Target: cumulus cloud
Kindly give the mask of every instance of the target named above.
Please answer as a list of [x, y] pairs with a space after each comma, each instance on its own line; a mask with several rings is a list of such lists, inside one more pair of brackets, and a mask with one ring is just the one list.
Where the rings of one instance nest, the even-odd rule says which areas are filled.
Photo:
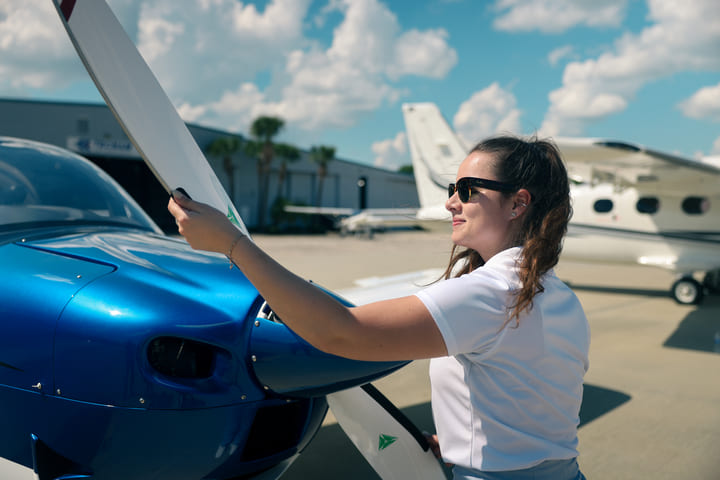
[[548, 60], [551, 65], [555, 66], [561, 61], [566, 58], [572, 57], [574, 54], [574, 48], [571, 44], [554, 49], [548, 55]]
[[138, 1], [139, 6], [137, 46], [170, 96], [192, 104], [207, 104], [215, 101], [227, 91], [235, 91], [242, 83], [255, 81], [258, 72], [281, 70], [288, 52], [309, 43], [303, 37], [302, 24], [311, 0], [272, 0], [263, 11], [258, 11], [254, 5], [232, 0], [207, 0], [200, 2], [178, 2], [174, 0]]
[[[203, 0], [184, 2], [173, 0], [108, 0], [111, 7], [185, 120], [225, 129], [245, 128], [257, 114], [282, 115], [288, 128], [309, 130], [352, 126], [363, 116], [385, 104], [394, 103], [407, 92], [396, 85], [405, 76], [443, 78], [457, 62], [457, 53], [450, 46], [447, 32], [441, 29], [403, 30], [393, 12], [378, 0], [331, 0], [322, 10], [322, 14], [339, 20], [330, 43], [324, 45], [312, 38], [313, 19], [308, 16], [311, 0], [269, 0], [263, 8], [239, 0]], [[0, 5], [0, 92], [18, 94], [35, 89], [63, 88], [89, 79], [72, 47], [50, 2], [46, 0], [1, 0]]]
[[373, 143], [371, 148], [375, 156], [374, 165], [378, 167], [395, 170], [402, 166], [410, 163], [407, 153], [407, 141], [405, 132], [401, 131], [393, 138]]
[[720, 83], [714, 86], [709, 86], [702, 88], [696, 92], [689, 98], [678, 105], [685, 115], [691, 118], [700, 119], [709, 119], [715, 121], [720, 121]]
[[558, 33], [580, 25], [592, 27], [617, 27], [624, 17], [627, 4], [627, 0], [582, 1], [572, 0], [496, 0], [495, 8], [500, 14], [493, 24], [496, 29], [507, 31], [532, 31], [536, 30], [548, 33]]
[[653, 23], [638, 34], [626, 34], [619, 38], [611, 51], [604, 53], [597, 58], [568, 64], [565, 69], [561, 87], [549, 93], [550, 105], [541, 129], [544, 135], [577, 135], [582, 133], [588, 124], [624, 110], [639, 89], [649, 82], [680, 71], [712, 70], [720, 68], [720, 18], [717, 14], [717, 0], [698, 0], [678, 6], [675, 0], [648, 0], [649, 20]]
[[60, 89], [87, 76], [75, 54], [63, 28], [60, 19], [50, 1], [39, 0], [3, 0], [0, 4], [0, 88], [5, 92], [22, 95], [31, 89]]
[[500, 133], [509, 133], [520, 134], [520, 122], [521, 112], [517, 107], [516, 97], [510, 92], [500, 87], [496, 82], [483, 89], [473, 94], [471, 98], [462, 103], [453, 119], [453, 124], [456, 132], [465, 145], [473, 145], [483, 138]]
[[[442, 78], [457, 63], [457, 54], [448, 44], [445, 30], [402, 31], [395, 15], [377, 0], [332, 0], [313, 22], [320, 25], [329, 13], [340, 13], [343, 19], [334, 30], [331, 44], [325, 47], [303, 37], [302, 25], [308, 12], [309, 0], [273, 0], [263, 12], [258, 12], [253, 5], [244, 6], [235, 0], [208, 0], [193, 7], [196, 11], [189, 15], [172, 0], [162, 0], [163, 8], [157, 2], [143, 9], [143, 23], [153, 18], [170, 22], [173, 17], [168, 10], [185, 15], [185, 26], [193, 31], [177, 40], [176, 51], [158, 57], [157, 67], [173, 91], [185, 101], [184, 112], [194, 112], [193, 120], [227, 128], [244, 128], [257, 115], [277, 115], [284, 118], [289, 128], [316, 130], [332, 127], [351, 127], [359, 118], [383, 105], [397, 101], [404, 93], [393, 82], [406, 75]], [[258, 72], [270, 72], [270, 82], [262, 88], [252, 83]], [[163, 42], [141, 42], [141, 51], [155, 51], [162, 48]], [[192, 61], [194, 57], [212, 67], [204, 69]], [[197, 18], [207, 18], [208, 22], [198, 22]], [[193, 19], [192, 26], [187, 25], [188, 17]], [[218, 44], [231, 47], [218, 49]], [[162, 30], [164, 40], [169, 35]]]
[[447, 39], [448, 35], [444, 29], [430, 30], [423, 32], [413, 29], [401, 35], [395, 43], [394, 58], [387, 68], [388, 75], [392, 78], [396, 78], [406, 75], [417, 75], [435, 78], [443, 78], [457, 62], [458, 58], [456, 52], [448, 47]]
[[[288, 80], [282, 90], [282, 96], [273, 106], [288, 119], [307, 129], [318, 129], [329, 126], [346, 127], [354, 124], [357, 118], [380, 107], [385, 102], [395, 102], [403, 93], [391, 81], [408, 74], [436, 78], [444, 76], [457, 61], [457, 53], [447, 44], [445, 31], [434, 30], [402, 32], [395, 16], [387, 7], [376, 0], [339, 0], [330, 4], [344, 14], [344, 19], [335, 30], [331, 46], [325, 50], [318, 48], [293, 51], [288, 57], [285, 69]], [[415, 50], [411, 56], [407, 48], [408, 41], [415, 42]]]

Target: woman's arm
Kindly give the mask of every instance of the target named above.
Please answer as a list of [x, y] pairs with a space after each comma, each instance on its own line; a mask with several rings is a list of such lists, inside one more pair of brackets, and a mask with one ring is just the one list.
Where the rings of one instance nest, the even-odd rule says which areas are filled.
[[207, 205], [193, 201], [175, 191], [167, 207], [176, 220], [179, 231], [193, 248], [226, 254], [245, 274], [276, 313], [292, 330], [320, 350], [348, 358], [376, 361], [420, 359], [447, 355], [445, 343], [430, 313], [416, 296], [411, 296], [348, 308], [310, 283], [287, 270], [239, 232], [221, 212]]

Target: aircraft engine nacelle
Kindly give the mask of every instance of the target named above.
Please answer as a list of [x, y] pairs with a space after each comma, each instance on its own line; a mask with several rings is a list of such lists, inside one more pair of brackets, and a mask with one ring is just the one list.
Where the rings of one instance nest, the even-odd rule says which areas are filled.
[[[369, 382], [380, 375], [384, 375], [401, 367], [408, 362], [361, 362], [343, 358], [322, 352], [313, 347], [284, 325], [266, 303], [261, 310], [261, 315], [255, 320], [251, 336], [250, 355], [256, 377], [266, 390], [295, 397], [314, 397], [327, 394]], [[346, 305], [351, 306], [348, 301], [324, 289], [324, 291]]]

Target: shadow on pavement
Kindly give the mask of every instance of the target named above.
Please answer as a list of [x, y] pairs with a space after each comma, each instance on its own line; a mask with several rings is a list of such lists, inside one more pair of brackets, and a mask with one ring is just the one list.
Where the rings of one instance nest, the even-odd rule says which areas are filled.
[[588, 384], [585, 384], [583, 398], [580, 411], [580, 423], [579, 427], [582, 427], [590, 422], [616, 408], [630, 400], [630, 396], [618, 391]]
[[703, 303], [685, 317], [674, 331], [662, 345], [667, 347], [693, 350], [720, 353], [720, 296], [715, 295], [705, 297]]
[[639, 296], [654, 297], [669, 297], [669, 294], [668, 290], [659, 289], [637, 288], [624, 287], [604, 286], [587, 285], [568, 282], [564, 282], [573, 290], [580, 290], [599, 293], [635, 295]]

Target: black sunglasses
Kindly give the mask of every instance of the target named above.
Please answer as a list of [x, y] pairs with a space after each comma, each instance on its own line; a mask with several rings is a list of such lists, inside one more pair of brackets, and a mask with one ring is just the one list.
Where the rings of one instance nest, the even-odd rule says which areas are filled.
[[479, 178], [471, 177], [464, 177], [459, 179], [456, 183], [449, 184], [448, 189], [448, 198], [452, 197], [456, 191], [462, 203], [467, 203], [472, 193], [471, 187], [475, 187], [508, 193], [517, 191], [518, 187], [511, 184]]

